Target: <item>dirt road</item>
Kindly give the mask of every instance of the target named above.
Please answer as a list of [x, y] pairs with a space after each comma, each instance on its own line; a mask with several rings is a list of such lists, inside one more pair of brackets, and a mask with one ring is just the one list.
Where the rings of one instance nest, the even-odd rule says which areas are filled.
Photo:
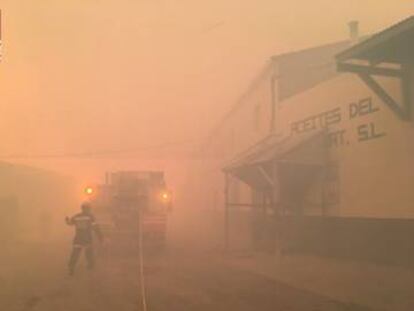
[[[148, 311], [221, 310], [246, 310], [315, 311], [370, 310], [363, 307], [334, 301], [266, 278], [262, 276], [239, 270], [221, 260], [221, 254], [210, 252], [195, 252], [179, 250], [170, 251], [164, 254], [147, 256], [145, 268]], [[89, 273], [82, 264], [74, 277], [67, 277], [64, 265], [68, 249], [31, 247], [26, 253], [15, 254], [13, 261], [2, 265], [1, 272], [0, 310], [17, 311], [99, 311], [133, 311], [142, 310], [142, 302], [139, 295], [140, 291], [138, 261], [135, 256], [123, 257], [109, 256], [101, 260], [96, 270]]]

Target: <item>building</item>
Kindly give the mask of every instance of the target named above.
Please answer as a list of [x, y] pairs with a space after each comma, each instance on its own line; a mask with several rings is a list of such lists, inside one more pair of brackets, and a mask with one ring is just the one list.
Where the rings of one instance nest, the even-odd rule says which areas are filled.
[[76, 188], [73, 180], [50, 171], [26, 166], [2, 162], [0, 165], [0, 208], [2, 216], [0, 222], [1, 241], [10, 241], [15, 238], [28, 240], [33, 239], [48, 239], [57, 237], [65, 230], [61, 230], [64, 223], [64, 217], [73, 213], [73, 211], [77, 206]]
[[[377, 249], [385, 250], [377, 233], [385, 228], [393, 233], [388, 239], [400, 241], [403, 235], [402, 230], [413, 230], [410, 220], [414, 218], [414, 193], [412, 189], [414, 178], [414, 136], [411, 106], [414, 40], [414, 16], [370, 37], [357, 40], [355, 33], [355, 22], [350, 40], [272, 57], [261, 75], [230, 113], [214, 131], [204, 151], [207, 165], [222, 163], [221, 167], [227, 176], [227, 185], [218, 182], [212, 183], [226, 190], [221, 198], [222, 206], [228, 206], [225, 219], [227, 235], [240, 237], [240, 226], [231, 229], [233, 210], [247, 207], [249, 220], [253, 227], [272, 228], [259, 236], [271, 236], [271, 244], [278, 243], [277, 236], [283, 236], [286, 248], [344, 255], [349, 250], [357, 256], [379, 257]], [[369, 254], [360, 253], [364, 245], [374, 245]], [[337, 246], [346, 242], [348, 250]], [[283, 227], [283, 235], [277, 232]]]

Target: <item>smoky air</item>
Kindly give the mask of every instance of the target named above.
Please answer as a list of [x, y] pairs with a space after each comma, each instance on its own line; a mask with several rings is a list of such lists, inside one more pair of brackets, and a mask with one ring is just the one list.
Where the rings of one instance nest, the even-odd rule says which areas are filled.
[[413, 310], [414, 258], [414, 139], [413, 115], [414, 97], [414, 19], [409, 1], [247, 1], [225, 0], [196, 1], [184, 0], [131, 1], [127, 0], [18, 1], [1, 0], [0, 13], [0, 310], [11, 311], [190, 311], [233, 310], [324, 311]]

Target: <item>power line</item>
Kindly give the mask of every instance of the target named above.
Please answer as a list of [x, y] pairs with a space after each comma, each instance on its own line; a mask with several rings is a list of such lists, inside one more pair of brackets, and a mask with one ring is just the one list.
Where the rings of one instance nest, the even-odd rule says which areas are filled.
[[224, 21], [220, 21], [218, 22], [217, 22], [204, 28], [201, 32], [201, 34], [204, 34], [216, 29], [217, 28], [218, 28], [224, 25]]

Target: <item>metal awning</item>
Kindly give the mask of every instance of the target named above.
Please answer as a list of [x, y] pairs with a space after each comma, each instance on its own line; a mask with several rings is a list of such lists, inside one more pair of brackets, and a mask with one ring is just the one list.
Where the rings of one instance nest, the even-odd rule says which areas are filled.
[[[414, 15], [372, 36], [336, 55], [337, 69], [342, 72], [349, 72], [357, 74], [370, 89], [399, 117], [404, 120], [410, 119], [411, 111], [410, 91], [414, 64]], [[402, 102], [398, 103], [396, 99], [383, 88], [374, 78], [374, 76], [390, 77], [400, 79], [402, 96]]]
[[[225, 202], [224, 225], [225, 247], [227, 249], [229, 245], [229, 231], [230, 207], [247, 206], [253, 208], [264, 208], [269, 207], [276, 209], [273, 193], [276, 189], [276, 183], [282, 187], [278, 187], [283, 193], [283, 199], [300, 196], [313, 178], [315, 171], [320, 171], [326, 164], [328, 159], [327, 130], [320, 130], [311, 132], [307, 134], [295, 135], [282, 140], [277, 136], [271, 135], [248, 149], [226, 165], [223, 169], [225, 176]], [[264, 201], [260, 203], [253, 202], [249, 203], [231, 202], [229, 194], [229, 174], [247, 184], [255, 190], [263, 193], [267, 192], [271, 194], [268, 202]], [[291, 191], [291, 188], [297, 191]]]
[[238, 156], [224, 167], [223, 171], [241, 180], [254, 188], [268, 188], [273, 186], [274, 178], [274, 164], [285, 164], [307, 166], [325, 166], [327, 159], [327, 135], [325, 130], [314, 132], [308, 134], [296, 135], [281, 140], [281, 139], [273, 135], [267, 137]]
[[363, 41], [340, 53], [336, 57], [337, 61], [341, 62], [353, 59], [367, 61], [373, 64], [385, 62], [392, 63], [404, 63], [413, 61], [414, 43], [414, 15], [372, 36]]

